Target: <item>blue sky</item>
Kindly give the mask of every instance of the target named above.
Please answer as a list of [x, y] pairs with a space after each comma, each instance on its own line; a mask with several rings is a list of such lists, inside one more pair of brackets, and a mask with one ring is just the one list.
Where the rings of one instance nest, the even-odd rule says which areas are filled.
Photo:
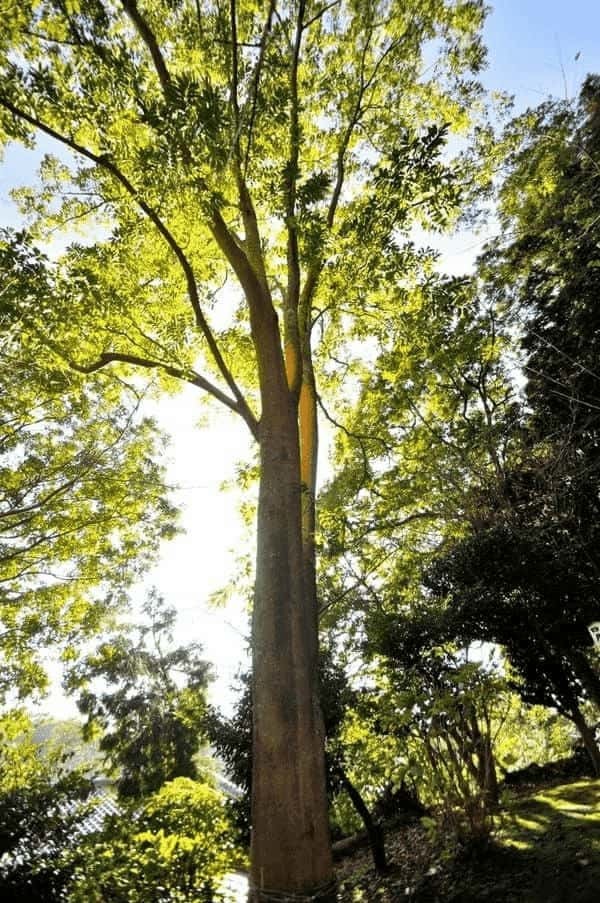
[[[248, 541], [237, 519], [235, 494], [219, 495], [219, 486], [233, 474], [235, 460], [247, 458], [250, 448], [240, 424], [223, 413], [204, 431], [196, 426], [205, 410], [191, 390], [168, 400], [157, 413], [164, 428], [173, 435], [170, 470], [172, 479], [184, 485], [178, 499], [184, 506], [184, 522], [188, 533], [167, 546], [159, 567], [147, 577], [181, 610], [181, 634], [205, 644], [208, 655], [217, 662], [222, 677], [217, 690], [222, 696], [244, 646], [240, 633], [245, 630], [246, 619], [240, 602], [225, 612], [209, 611], [204, 605], [209, 593], [225, 583], [236, 566], [236, 556]], [[600, 71], [600, 0], [498, 0], [489, 16], [484, 35], [488, 50], [488, 67], [482, 76], [487, 88], [515, 94], [515, 111], [534, 106], [549, 96], [576, 98], [580, 83], [588, 72]], [[34, 169], [39, 154], [14, 149], [7, 151], [4, 166], [0, 168], [0, 225], [18, 225], [6, 193], [15, 184], [30, 184], [35, 180]], [[465, 235], [454, 254], [458, 266], [464, 266]], [[471, 250], [479, 243], [476, 237], [467, 239]], [[56, 698], [54, 702], [56, 711], [65, 711]]]
[[[485, 85], [495, 90], [504, 90], [514, 94], [518, 110], [535, 105], [549, 95], [575, 98], [580, 83], [587, 73], [600, 70], [600, 2], [596, 0], [498, 0], [492, 7], [485, 29], [484, 36], [488, 49], [488, 68], [484, 76]], [[579, 52], [579, 60], [574, 59]]]

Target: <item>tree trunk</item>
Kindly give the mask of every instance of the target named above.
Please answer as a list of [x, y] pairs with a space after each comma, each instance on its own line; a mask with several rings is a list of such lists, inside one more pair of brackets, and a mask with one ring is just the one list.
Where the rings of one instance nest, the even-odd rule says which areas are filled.
[[499, 801], [499, 792], [495, 759], [489, 729], [489, 722], [482, 732], [475, 707], [471, 705], [469, 716], [469, 720], [477, 763], [477, 781], [486, 801], [486, 807], [491, 811], [498, 808]]
[[574, 672], [589, 698], [596, 706], [600, 707], [600, 677], [596, 671], [592, 666], [584, 653], [580, 650], [574, 649], [569, 653], [569, 659]]
[[481, 786], [486, 798], [486, 802], [490, 810], [493, 811], [499, 807], [499, 790], [496, 766], [491, 740], [488, 734], [484, 734], [481, 738], [481, 745], [479, 751], [479, 766], [481, 778]]
[[600, 777], [600, 750], [596, 742], [594, 732], [587, 723], [579, 707], [575, 705], [571, 709], [571, 717], [581, 737], [592, 764], [595, 775]]
[[388, 867], [384, 839], [384, 833], [382, 827], [374, 821], [360, 793], [352, 783], [343, 769], [338, 766], [338, 772], [341, 782], [363, 823], [367, 834], [375, 868], [379, 874], [386, 874]]
[[303, 551], [301, 482], [297, 405], [287, 385], [276, 321], [258, 343], [261, 378], [262, 413], [259, 434], [261, 467], [258, 513], [258, 541], [255, 597], [253, 615], [253, 739], [251, 889], [251, 901], [296, 899], [300, 895], [325, 901], [335, 899], [325, 779], [324, 734], [318, 696], [318, 655], [316, 589], [309, 584]]

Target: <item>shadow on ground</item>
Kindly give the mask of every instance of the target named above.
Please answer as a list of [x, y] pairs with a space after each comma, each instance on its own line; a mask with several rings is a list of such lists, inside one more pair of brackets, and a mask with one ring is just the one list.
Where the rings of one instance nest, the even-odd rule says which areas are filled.
[[502, 816], [496, 839], [486, 853], [472, 860], [457, 860], [452, 866], [424, 879], [416, 893], [404, 898], [421, 903], [487, 901], [491, 903], [594, 903], [600, 899], [600, 781], [584, 781], [544, 791], [529, 799], [513, 802]]

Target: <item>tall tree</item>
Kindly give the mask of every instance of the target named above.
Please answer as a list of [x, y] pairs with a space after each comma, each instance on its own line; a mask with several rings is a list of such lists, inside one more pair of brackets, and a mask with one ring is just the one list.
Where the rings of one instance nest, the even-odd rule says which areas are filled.
[[[368, 628], [389, 639], [398, 618], [414, 622], [421, 637], [436, 633], [437, 605], [427, 604], [430, 591], [445, 598], [448, 619], [442, 638], [500, 642], [522, 680], [519, 689], [525, 699], [556, 707], [576, 724], [597, 772], [600, 761], [594, 732], [581, 711], [582, 700], [600, 700], [600, 676], [586, 625], [597, 619], [599, 458], [597, 349], [598, 343], [598, 220], [599, 79], [588, 77], [577, 102], [549, 102], [513, 121], [504, 137], [510, 149], [498, 198], [502, 232], [478, 262], [476, 278], [453, 290], [449, 319], [438, 299], [434, 328], [401, 361], [393, 345], [380, 358], [361, 401], [359, 423], [350, 421], [344, 470], [331, 490], [336, 513], [336, 495], [346, 499], [348, 514], [337, 518], [339, 543], [355, 573], [353, 598], [338, 582], [342, 571], [337, 562], [332, 600], [349, 598], [369, 612]], [[510, 344], [527, 378], [523, 393], [510, 395]], [[422, 586], [422, 568], [433, 556], [436, 561]], [[470, 296], [476, 307], [464, 318], [465, 302]], [[379, 443], [380, 461], [370, 452]], [[483, 321], [476, 308], [488, 308]], [[488, 339], [480, 325], [489, 322]]]
[[[479, 88], [463, 73], [480, 68], [484, 56], [478, 35], [484, 13], [482, 0], [338, 0], [290, 0], [211, 2], [33, 0], [7, 6], [1, 47], [0, 126], [7, 136], [29, 142], [37, 132], [57, 141], [70, 158], [44, 163], [45, 191], [23, 199], [36, 216], [38, 230], [88, 216], [103, 226], [88, 246], [73, 246], [57, 264], [58, 290], [44, 318], [32, 311], [38, 329], [82, 372], [132, 365], [193, 384], [242, 417], [260, 449], [257, 561], [253, 615], [253, 780], [252, 893], [257, 900], [284, 891], [329, 897], [333, 891], [317, 676], [317, 609], [315, 585], [315, 490], [317, 451], [317, 391], [315, 371], [320, 356], [344, 354], [343, 334], [357, 319], [356, 334], [366, 336], [370, 317], [385, 317], [390, 281], [400, 280], [410, 254], [399, 237], [417, 218], [444, 221], [455, 199], [452, 181], [439, 160], [429, 166], [428, 142], [420, 134], [425, 125], [434, 148], [444, 123], [465, 127]], [[230, 276], [236, 284], [227, 294], [220, 289]]]
[[95, 650], [72, 668], [68, 678], [69, 689], [78, 691], [78, 708], [87, 719], [83, 735], [92, 735], [96, 727], [102, 730], [99, 747], [118, 776], [117, 784], [119, 795], [124, 798], [139, 798], [160, 789], [163, 784], [178, 777], [197, 779], [199, 775], [195, 759], [203, 738], [201, 729], [205, 713], [205, 696], [209, 673], [208, 663], [201, 658], [201, 647], [195, 644], [174, 647], [172, 631], [176, 617], [175, 609], [167, 608], [160, 597], [152, 594], [143, 608], [148, 622], [107, 637]]
[[600, 328], [597, 299], [600, 282], [598, 248], [600, 238], [598, 160], [600, 152], [600, 76], [588, 76], [576, 102], [548, 102], [516, 119], [509, 136], [518, 146], [506, 162], [508, 171], [498, 197], [503, 233], [482, 259], [481, 271], [500, 302], [510, 306], [518, 323], [525, 359], [527, 416], [524, 440], [529, 457], [519, 474], [516, 467], [512, 483], [513, 504], [532, 524], [551, 526], [579, 542], [583, 565], [600, 573], [598, 525], [600, 490], [600, 418], [598, 357]]
[[506, 161], [507, 173], [499, 193], [499, 212], [504, 230], [480, 261], [480, 274], [496, 303], [509, 309], [522, 340], [526, 403], [519, 420], [519, 439], [509, 467], [480, 503], [483, 511], [478, 535], [469, 538], [438, 565], [438, 587], [444, 582], [469, 621], [499, 638], [502, 633], [510, 656], [524, 677], [529, 693], [541, 701], [556, 705], [577, 724], [597, 773], [600, 767], [600, 754], [591, 729], [580, 711], [581, 698], [600, 703], [600, 677], [586, 626], [600, 615], [597, 593], [599, 567], [600, 431], [597, 364], [600, 329], [597, 300], [598, 280], [600, 123], [598, 117], [600, 78], [589, 75], [576, 102], [548, 102], [516, 119], [507, 134], [515, 148]]
[[[437, 409], [438, 446], [444, 453], [433, 461], [436, 475], [446, 483], [436, 525], [438, 535], [423, 558], [437, 558], [422, 587], [422, 571], [416, 566], [402, 585], [394, 578], [383, 598], [398, 597], [387, 613], [376, 612], [372, 621], [389, 640], [401, 604], [411, 597], [421, 609], [415, 614], [403, 608], [420, 636], [436, 635], [438, 610], [427, 599], [429, 590], [445, 598], [447, 620], [438, 638], [500, 642], [521, 680], [519, 690], [525, 699], [556, 707], [576, 724], [597, 772], [600, 761], [594, 732], [581, 711], [582, 700], [600, 700], [600, 682], [586, 625], [598, 617], [598, 432], [596, 355], [598, 335], [597, 286], [598, 126], [594, 98], [598, 98], [598, 79], [587, 79], [579, 104], [550, 102], [516, 120], [505, 136], [512, 148], [499, 198], [503, 232], [481, 258], [473, 287], [497, 321], [500, 365], [487, 353], [481, 368], [478, 349], [487, 343], [463, 344], [455, 334], [452, 353], [443, 365], [444, 343], [423, 374], [430, 388], [428, 409]], [[507, 338], [522, 339], [521, 359], [527, 379], [523, 398], [503, 399], [502, 359], [507, 360]], [[406, 488], [396, 480], [396, 495], [415, 493], [422, 510], [432, 491], [419, 480], [432, 455], [418, 459], [418, 472]], [[380, 412], [386, 402], [402, 427], [401, 389], [371, 398]], [[397, 448], [414, 446], [423, 420], [421, 408], [417, 425], [412, 424]], [[380, 530], [390, 505], [378, 486], [377, 503], [384, 516], [373, 520]], [[415, 411], [422, 382], [411, 375], [409, 398]], [[480, 396], [482, 418], [474, 420], [470, 396]], [[468, 364], [456, 378], [461, 344]], [[463, 519], [462, 530], [452, 530], [451, 517]], [[475, 337], [477, 320], [470, 317], [468, 329]], [[456, 433], [456, 410], [464, 430]], [[464, 394], [464, 408], [455, 408]]]

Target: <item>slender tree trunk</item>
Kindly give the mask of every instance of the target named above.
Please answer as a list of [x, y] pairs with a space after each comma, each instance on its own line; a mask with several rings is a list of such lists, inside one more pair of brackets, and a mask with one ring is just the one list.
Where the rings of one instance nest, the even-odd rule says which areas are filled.
[[482, 775], [482, 788], [485, 794], [487, 803], [491, 811], [497, 809], [499, 805], [499, 790], [497, 773], [495, 759], [490, 738], [488, 734], [481, 737], [481, 745], [479, 754], [480, 758], [480, 772]]
[[383, 830], [381, 826], [375, 822], [361, 795], [342, 768], [338, 766], [338, 772], [341, 782], [363, 823], [367, 834], [375, 868], [379, 874], [385, 874], [388, 869]]
[[255, 598], [253, 614], [253, 747], [251, 870], [251, 901], [292, 898], [294, 894], [325, 901], [335, 899], [325, 779], [324, 738], [318, 695], [318, 653], [315, 581], [308, 580], [302, 528], [302, 492], [297, 406], [287, 384], [276, 321], [261, 338], [259, 364], [261, 375], [262, 412], [259, 435], [261, 467], [258, 514], [258, 542]]
[[471, 706], [469, 714], [469, 721], [477, 763], [477, 782], [484, 795], [487, 806], [491, 812], [499, 806], [499, 792], [495, 760], [488, 725], [482, 732], [475, 707]]
[[579, 707], [576, 705], [571, 708], [571, 717], [581, 737], [592, 764], [596, 776], [600, 776], [600, 750], [596, 741], [593, 729], [587, 723]]
[[592, 666], [584, 653], [579, 650], [572, 650], [569, 656], [569, 659], [574, 672], [590, 699], [596, 706], [600, 707], [600, 676]]

